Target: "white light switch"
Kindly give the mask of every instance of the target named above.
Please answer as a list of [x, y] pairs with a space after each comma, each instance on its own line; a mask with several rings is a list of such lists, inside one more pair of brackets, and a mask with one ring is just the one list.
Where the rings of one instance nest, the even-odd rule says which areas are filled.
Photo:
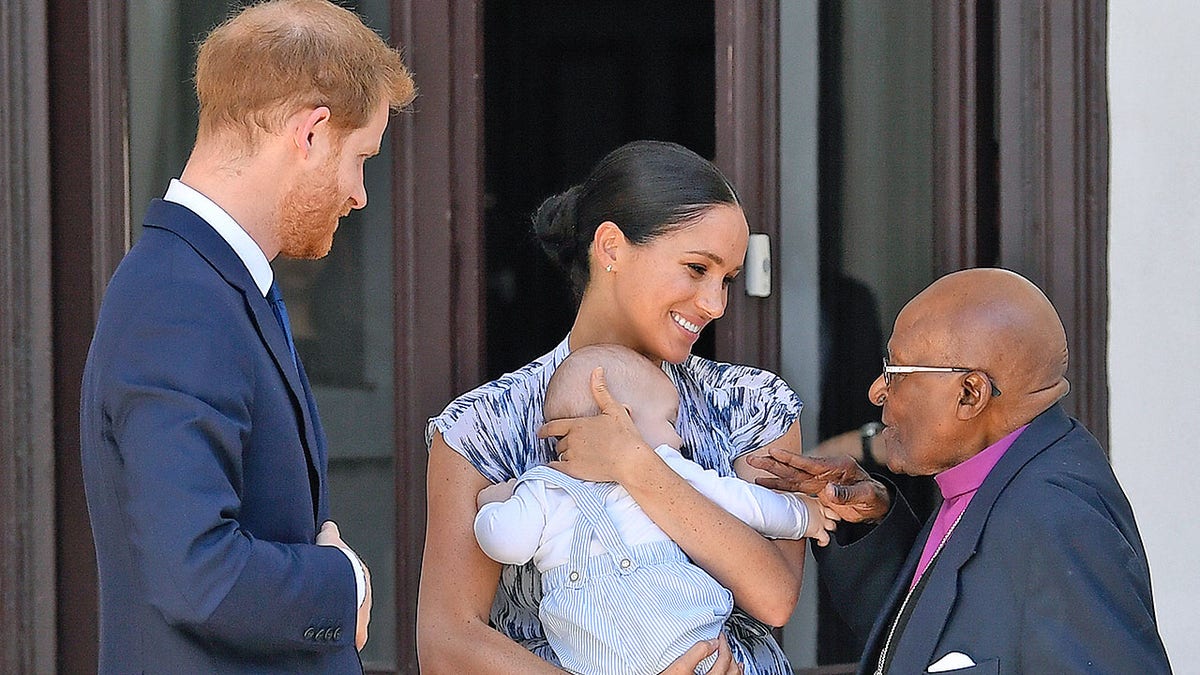
[[768, 297], [771, 292], [771, 263], [770, 240], [769, 235], [759, 233], [750, 235], [747, 249], [744, 269], [746, 294], [755, 297]]

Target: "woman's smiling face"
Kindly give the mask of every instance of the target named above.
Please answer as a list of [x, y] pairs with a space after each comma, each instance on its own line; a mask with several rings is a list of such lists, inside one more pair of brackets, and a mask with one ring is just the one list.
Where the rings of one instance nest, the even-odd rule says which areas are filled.
[[678, 363], [686, 359], [704, 327], [723, 314], [727, 303], [729, 284], [742, 269], [748, 241], [748, 225], [741, 209], [735, 205], [716, 204], [690, 222], [640, 245], [628, 243], [614, 267], [614, 299], [617, 305], [615, 314], [621, 317], [627, 345], [652, 358]]

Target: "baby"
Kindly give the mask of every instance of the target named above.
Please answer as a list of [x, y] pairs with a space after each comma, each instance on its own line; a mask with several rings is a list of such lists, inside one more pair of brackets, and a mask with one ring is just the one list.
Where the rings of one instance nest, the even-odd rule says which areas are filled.
[[[508, 482], [492, 485], [480, 492], [474, 528], [481, 549], [496, 562], [520, 565], [532, 560], [542, 575], [543, 596], [538, 609], [546, 636], [564, 668], [577, 674], [658, 674], [698, 641], [717, 638], [732, 609], [732, 594], [692, 562], [618, 484], [581, 481], [541, 465]], [[576, 350], [556, 369], [547, 387], [543, 413], [546, 420], [593, 415], [599, 412], [590, 390], [590, 375], [596, 366], [603, 367], [610, 393], [630, 409], [631, 418], [645, 441], [674, 470], [705, 496], [767, 537], [792, 539], [812, 537], [824, 546], [834, 525], [813, 497], [772, 491], [736, 477], [723, 477], [683, 457], [679, 451], [682, 441], [675, 428], [679, 404], [678, 392], [664, 371], [632, 350], [614, 345], [593, 345]], [[707, 672], [714, 655], [696, 670]]]

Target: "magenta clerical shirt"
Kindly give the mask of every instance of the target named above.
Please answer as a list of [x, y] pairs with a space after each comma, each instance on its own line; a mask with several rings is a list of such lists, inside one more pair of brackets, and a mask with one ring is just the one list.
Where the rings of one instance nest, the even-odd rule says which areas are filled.
[[1025, 424], [969, 459], [936, 475], [935, 479], [943, 496], [943, 500], [924, 548], [911, 584], [915, 586], [930, 563], [940, 545], [958, 518], [963, 513], [991, 470], [1012, 444], [1029, 425]]

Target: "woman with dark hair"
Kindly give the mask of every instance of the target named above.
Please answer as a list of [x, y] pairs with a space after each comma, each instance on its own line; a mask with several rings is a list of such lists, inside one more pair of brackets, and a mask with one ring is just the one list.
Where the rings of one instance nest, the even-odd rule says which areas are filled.
[[[711, 163], [677, 144], [638, 140], [603, 157], [583, 183], [546, 200], [536, 214], [534, 228], [546, 251], [569, 273], [580, 305], [570, 333], [553, 351], [522, 368], [459, 397], [429, 423], [428, 518], [418, 612], [418, 647], [423, 672], [557, 672], [536, 611], [542, 587], [533, 566], [500, 566], [478, 549], [473, 530], [477, 493], [488, 485], [513, 479], [530, 468], [559, 458], [558, 468], [580, 479], [618, 482], [692, 560], [733, 593], [736, 606], [723, 634], [729, 641], [712, 673], [791, 673], [790, 666], [767, 627], [785, 624], [799, 596], [804, 554], [803, 541], [768, 540], [702, 496], [672, 470], [641, 440], [624, 408], [611, 402], [600, 416], [543, 424], [542, 405], [549, 376], [572, 349], [599, 343], [622, 344], [661, 364], [681, 395], [677, 427], [686, 457], [723, 475], [758, 476], [745, 459], [768, 445], [800, 451], [799, 399], [778, 377], [755, 368], [713, 362], [690, 354], [703, 327], [724, 313], [729, 284], [742, 268], [749, 230], [733, 187]], [[690, 673], [715, 647], [701, 643], [666, 672]], [[597, 401], [608, 398], [602, 379], [596, 378]], [[557, 458], [551, 436], [559, 436]]]

